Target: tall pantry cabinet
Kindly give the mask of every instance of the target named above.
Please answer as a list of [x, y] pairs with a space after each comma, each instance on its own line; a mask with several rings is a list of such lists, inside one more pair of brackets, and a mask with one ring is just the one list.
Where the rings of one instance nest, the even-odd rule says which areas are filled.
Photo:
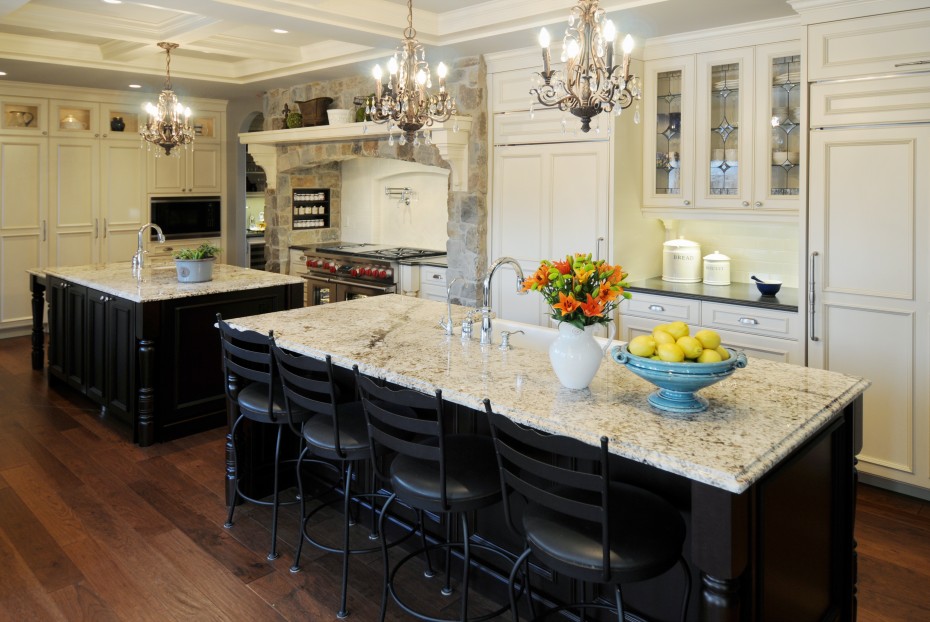
[[[930, 8], [809, 24], [808, 29], [810, 114], [809, 255], [808, 293], [809, 299], [808, 354], [809, 365], [865, 377], [873, 383], [864, 396], [863, 446], [857, 466], [867, 481], [930, 497], [930, 296], [930, 76], [925, 67], [930, 58]], [[883, 3], [882, 10], [893, 8], [896, 3]]]

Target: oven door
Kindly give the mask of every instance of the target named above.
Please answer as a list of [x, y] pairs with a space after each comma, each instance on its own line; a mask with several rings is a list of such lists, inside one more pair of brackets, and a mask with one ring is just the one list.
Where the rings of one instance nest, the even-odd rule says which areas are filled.
[[309, 277], [305, 275], [301, 275], [305, 280], [305, 293], [306, 295], [305, 306], [313, 306], [322, 304], [326, 304], [337, 301], [336, 294], [336, 285], [325, 278], [317, 278]]
[[337, 281], [338, 286], [337, 291], [337, 299], [341, 301], [351, 300], [373, 296], [395, 293], [397, 287], [393, 284], [387, 285], [374, 285], [362, 284], [355, 282], [349, 282]]

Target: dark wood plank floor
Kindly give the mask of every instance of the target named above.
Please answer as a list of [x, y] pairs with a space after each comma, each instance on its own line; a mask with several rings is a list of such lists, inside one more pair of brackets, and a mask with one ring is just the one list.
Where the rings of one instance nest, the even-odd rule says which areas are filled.
[[[338, 607], [340, 558], [305, 547], [302, 573], [290, 574], [297, 525], [292, 507], [282, 513], [280, 559], [266, 562], [269, 514], [264, 508], [242, 506], [233, 529], [223, 529], [225, 514], [223, 491], [224, 440], [222, 429], [143, 449], [129, 443], [126, 431], [101, 420], [94, 405], [71, 392], [48, 389], [45, 373], [30, 369], [30, 341], [26, 337], [0, 340], [0, 621], [109, 620], [330, 620]], [[930, 621], [930, 503], [861, 485], [859, 495], [857, 530], [859, 545], [859, 621]], [[381, 567], [377, 554], [353, 559], [350, 599], [353, 620], [376, 620], [380, 599]], [[439, 597], [425, 592], [414, 597], [431, 604]], [[392, 606], [388, 620], [405, 620]]]

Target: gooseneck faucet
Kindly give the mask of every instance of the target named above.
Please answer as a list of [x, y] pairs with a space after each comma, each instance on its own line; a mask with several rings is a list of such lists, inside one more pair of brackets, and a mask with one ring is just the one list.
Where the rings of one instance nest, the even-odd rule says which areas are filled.
[[509, 257], [500, 257], [489, 266], [488, 271], [483, 283], [483, 296], [481, 312], [482, 322], [480, 337], [480, 344], [487, 345], [491, 343], [491, 322], [492, 316], [490, 304], [490, 285], [493, 275], [500, 266], [504, 264], [510, 264], [514, 268], [517, 277], [516, 286], [516, 293], [524, 296], [527, 292], [523, 290], [523, 282], [525, 278], [521, 267], [516, 259]]
[[157, 234], [159, 243], [164, 243], [165, 239], [164, 235], [160, 227], [154, 223], [148, 223], [139, 228], [138, 233], [138, 243], [137, 250], [132, 259], [132, 267], [133, 271], [140, 270], [144, 267], [144, 257], [146, 252], [143, 248], [143, 235], [146, 229], [150, 228], [154, 229]]

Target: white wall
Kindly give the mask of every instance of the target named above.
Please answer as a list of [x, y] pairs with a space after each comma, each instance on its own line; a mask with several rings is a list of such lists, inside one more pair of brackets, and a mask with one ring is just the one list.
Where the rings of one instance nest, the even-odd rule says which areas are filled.
[[[791, 224], [678, 220], [677, 235], [701, 244], [702, 255], [707, 255], [717, 250], [731, 258], [731, 281], [751, 283], [750, 274], [760, 278], [781, 280], [786, 287], [798, 287], [798, 262], [799, 240], [800, 236], [797, 225]], [[660, 257], [663, 250], [659, 246], [654, 252]]]
[[[444, 250], [447, 242], [448, 198], [448, 183], [449, 170], [415, 163], [379, 158], [357, 158], [343, 162], [341, 204], [342, 213], [341, 240], [352, 242], [368, 242], [380, 244]], [[385, 187], [409, 187], [412, 191], [410, 205], [385, 196]]]

